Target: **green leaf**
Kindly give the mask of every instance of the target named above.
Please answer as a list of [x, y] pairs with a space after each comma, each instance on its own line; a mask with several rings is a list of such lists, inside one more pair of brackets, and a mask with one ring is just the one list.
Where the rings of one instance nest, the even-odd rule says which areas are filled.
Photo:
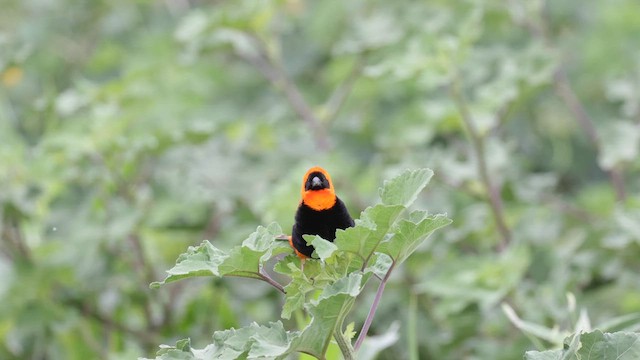
[[232, 249], [229, 255], [219, 267], [221, 276], [234, 276], [261, 279], [260, 273], [265, 262], [275, 255], [282, 253], [291, 252], [290, 248], [286, 243], [274, 240], [282, 234], [282, 230], [278, 224], [272, 223], [266, 228], [261, 226], [244, 241], [243, 240], [242, 246]]
[[453, 221], [445, 216], [447, 215], [440, 214], [433, 216], [427, 216], [426, 212], [413, 212], [408, 220], [401, 220], [398, 225], [392, 237], [388, 240], [383, 242], [378, 249], [379, 252], [384, 253], [391, 257], [397, 263], [401, 263], [416, 250], [416, 248], [436, 230], [450, 224]]
[[597, 328], [601, 330], [606, 332], [610, 332], [616, 330], [625, 330], [625, 327], [640, 323], [640, 313], [631, 313], [612, 318], [598, 324]]
[[234, 248], [230, 251], [229, 255], [219, 267], [220, 275], [223, 276], [233, 276], [259, 279], [261, 278], [259, 273], [261, 266], [260, 260], [264, 253], [252, 250], [243, 246]]
[[[335, 252], [338, 248], [335, 244], [322, 238], [323, 237], [317, 236], [312, 237], [311, 245], [315, 248], [315, 253], [321, 260], [325, 261], [331, 257]], [[308, 235], [304, 235], [305, 239], [309, 236]]]
[[161, 345], [159, 351], [157, 351], [155, 360], [193, 360], [197, 359], [191, 351], [190, 339], [183, 339], [177, 341], [176, 346]]
[[266, 227], [259, 226], [255, 232], [251, 234], [247, 239], [243, 241], [242, 246], [254, 251], [261, 252], [266, 252], [273, 247], [274, 242], [274, 238], [282, 234], [282, 229], [277, 223], [273, 222]]
[[295, 310], [302, 309], [306, 301], [307, 294], [315, 290], [320, 286], [328, 282], [321, 280], [327, 278], [326, 274], [320, 261], [312, 260], [305, 260], [304, 271], [298, 262], [289, 262], [291, 259], [284, 258], [275, 268], [276, 271], [291, 276], [291, 281], [285, 287], [285, 302], [283, 307], [281, 316], [285, 319], [289, 319]]
[[209, 241], [205, 240], [199, 247], [189, 247], [186, 253], [181, 254], [178, 258], [174, 267], [167, 271], [168, 275], [163, 281], [151, 283], [151, 287], [155, 288], [167, 283], [190, 277], [203, 276], [221, 276], [218, 269], [219, 265], [229, 256], [221, 250], [213, 246]]
[[598, 159], [599, 165], [604, 169], [611, 169], [621, 163], [632, 161], [637, 158], [640, 151], [640, 127], [628, 121], [614, 121], [607, 122], [601, 130], [602, 147]]
[[342, 335], [348, 340], [350, 341], [354, 338], [357, 333], [354, 329], [355, 327], [355, 323], [351, 322], [346, 326], [344, 331]]
[[540, 325], [522, 320], [516, 313], [514, 309], [509, 305], [503, 302], [502, 306], [502, 310], [512, 323], [519, 329], [524, 332], [551, 343], [560, 343], [563, 336], [558, 329], [553, 329]]
[[360, 219], [356, 222], [356, 226], [345, 230], [338, 230], [336, 233], [336, 238], [334, 242], [341, 251], [351, 252], [360, 256], [363, 260], [369, 257], [375, 250], [379, 243], [383, 241], [389, 230], [403, 212], [404, 207], [400, 205], [387, 205], [380, 204], [366, 208], [361, 214]]
[[180, 255], [174, 267], [167, 271], [168, 275], [162, 282], [153, 282], [150, 286], [155, 288], [167, 283], [190, 277], [203, 276], [234, 276], [261, 279], [260, 271], [264, 262], [277, 254], [290, 251], [289, 245], [274, 239], [283, 232], [278, 224], [273, 223], [266, 227], [260, 226], [239, 246], [227, 253], [213, 246], [207, 239], [199, 247], [189, 247], [187, 252]]
[[[443, 311], [446, 315], [451, 315], [460, 311], [471, 304], [477, 304], [483, 309], [490, 309], [503, 300], [506, 295], [520, 284], [529, 266], [530, 260], [530, 252], [528, 247], [512, 245], [500, 254], [490, 254], [485, 256], [469, 255], [437, 262], [425, 275], [424, 280], [415, 287], [418, 292], [424, 291], [436, 296], [447, 299], [434, 306], [433, 312]], [[556, 334], [555, 342], [560, 343], [566, 334]]]
[[342, 326], [344, 319], [349, 312], [362, 288], [363, 280], [366, 280], [362, 273], [355, 272], [325, 288], [317, 300], [313, 301], [308, 310], [312, 317], [312, 321], [303, 331], [300, 337], [300, 341], [295, 350], [311, 354], [315, 356], [321, 358], [325, 352], [333, 335], [335, 329]]
[[562, 350], [549, 350], [541, 352], [535, 351], [526, 351], [524, 358], [526, 360], [562, 360], [563, 354]]
[[380, 278], [383, 278], [387, 273], [393, 262], [393, 259], [389, 255], [382, 253], [376, 253], [372, 265], [368, 266], [365, 270], [365, 272], [371, 271]]
[[433, 170], [424, 168], [425, 169], [409, 170], [405, 171], [400, 175], [390, 180], [384, 182], [383, 186], [379, 191], [380, 196], [383, 204], [388, 205], [400, 205], [408, 207], [416, 200], [417, 196], [429, 182], [433, 174]]
[[603, 333], [600, 329], [589, 333], [584, 333], [580, 335], [580, 340], [582, 345], [577, 352], [581, 359], [586, 360], [604, 359], [627, 360], [635, 360], [640, 359], [640, 334], [629, 332]]
[[213, 343], [202, 349], [192, 349], [187, 340], [181, 340], [174, 346], [164, 346], [158, 351], [156, 360], [202, 360], [215, 359], [219, 360], [248, 359], [283, 359], [291, 352], [299, 333], [286, 331], [280, 321], [264, 326], [253, 323], [247, 327], [214, 332]]
[[271, 323], [269, 327], [259, 326], [254, 324], [255, 332], [250, 338], [255, 341], [251, 346], [249, 353], [249, 358], [275, 357], [284, 355], [288, 352], [291, 345], [291, 341], [294, 336], [298, 336], [296, 332], [291, 333], [284, 330], [283, 324], [279, 321], [275, 323]]
[[640, 333], [627, 332], [604, 333], [598, 329], [592, 332], [571, 335], [564, 340], [565, 345], [563, 350], [552, 350], [540, 352], [536, 351], [529, 351], [524, 355], [526, 360], [602, 360], [606, 359], [623, 360], [633, 360], [640, 359]]
[[281, 316], [287, 320], [295, 310], [302, 309], [307, 301], [308, 294], [313, 294], [322, 290], [327, 286], [343, 276], [330, 273], [329, 270], [335, 270], [334, 267], [327, 267], [325, 263], [316, 259], [308, 259], [304, 260], [304, 266], [301, 266], [301, 260], [296, 256], [290, 256], [281, 260], [274, 268], [276, 272], [287, 275], [292, 279], [285, 287], [285, 302], [283, 307]]
[[[337, 231], [335, 243], [316, 236], [305, 236], [305, 241], [314, 246], [318, 259], [307, 259], [303, 262], [295, 256], [287, 256], [276, 264], [274, 271], [290, 276], [291, 280], [285, 287], [285, 301], [282, 312], [282, 318], [290, 318], [294, 311], [305, 308], [312, 317], [311, 322], [296, 338], [293, 346], [288, 332], [274, 330], [274, 325], [267, 329], [256, 326], [214, 333], [214, 344], [202, 350], [192, 350], [193, 354], [204, 354], [208, 357], [232, 358], [239, 357], [247, 358], [260, 357], [276, 358], [291, 351], [298, 351], [320, 357], [324, 356], [333, 336], [348, 342], [353, 336], [353, 329], [342, 330], [343, 324], [363, 286], [373, 273], [383, 278], [394, 261], [403, 260], [425, 239], [435, 230], [451, 222], [443, 215], [430, 216], [424, 211], [414, 211], [401, 220], [407, 206], [411, 204], [433, 174], [428, 169], [414, 171], [409, 171], [386, 183], [381, 191], [383, 203], [365, 209], [353, 228]], [[282, 232], [279, 226], [273, 224], [266, 228], [260, 227], [239, 246], [226, 253], [215, 248], [208, 242], [183, 254], [165, 282], [199, 274], [222, 276], [238, 276], [261, 279], [263, 263], [275, 254], [291, 251], [285, 243], [273, 241]], [[365, 261], [370, 261], [364, 273], [358, 270]], [[379, 247], [388, 253], [376, 253]]]

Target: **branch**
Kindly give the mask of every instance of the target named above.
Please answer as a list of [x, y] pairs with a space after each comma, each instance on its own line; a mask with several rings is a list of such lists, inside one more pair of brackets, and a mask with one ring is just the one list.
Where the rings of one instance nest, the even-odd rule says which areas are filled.
[[328, 137], [324, 128], [302, 95], [300, 90], [280, 65], [276, 63], [268, 53], [267, 48], [263, 41], [256, 36], [246, 35], [252, 40], [258, 51], [257, 55], [239, 53], [239, 56], [257, 68], [268, 81], [276, 88], [282, 91], [296, 114], [305, 122], [312, 132], [315, 139], [316, 147], [321, 150], [325, 151], [329, 149], [329, 144]]
[[31, 251], [25, 240], [18, 221], [13, 218], [11, 218], [2, 211], [0, 214], [0, 222], [1, 220], [0, 228], [2, 231], [0, 234], [0, 239], [6, 243], [6, 249], [2, 248], [2, 251], [9, 260], [14, 261], [20, 261], [29, 264], [33, 264]]
[[495, 222], [502, 239], [498, 246], [498, 250], [503, 250], [511, 240], [511, 234], [509, 229], [506, 224], [503, 207], [502, 199], [499, 190], [493, 182], [489, 174], [486, 158], [484, 138], [477, 130], [467, 105], [467, 102], [462, 91], [459, 78], [457, 75], [449, 87], [451, 96], [460, 114], [462, 122], [471, 143], [477, 162], [478, 172], [489, 197], [489, 201]]
[[361, 74], [364, 67], [365, 59], [361, 54], [356, 60], [349, 74], [339, 86], [334, 91], [326, 102], [325, 105], [326, 113], [324, 117], [325, 123], [329, 123], [334, 120], [350, 94], [355, 83]]
[[354, 349], [356, 351], [360, 348], [367, 334], [380, 301], [383, 292], [390, 275], [396, 264], [394, 260], [385, 275], [385, 276], [379, 285], [375, 297], [368, 314], [364, 324], [359, 334], [355, 344]]
[[[556, 71], [554, 78], [554, 83], [556, 92], [560, 97], [568, 108], [574, 118], [580, 126], [587, 136], [590, 142], [597, 152], [600, 152], [601, 144], [598, 134], [593, 121], [587, 112], [583, 104], [578, 97], [572, 87], [565, 68], [561, 63]], [[607, 174], [616, 193], [616, 196], [619, 201], [625, 201], [626, 195], [623, 172], [619, 167], [614, 167], [610, 169], [603, 169]]]
[[133, 329], [122, 323], [118, 322], [107, 316], [103, 315], [95, 309], [92, 308], [86, 304], [76, 300], [69, 300], [65, 303], [78, 310], [84, 315], [97, 321], [106, 327], [112, 327], [121, 332], [131, 335], [135, 338], [140, 340], [147, 345], [152, 346], [158, 345], [157, 344], [155, 337], [148, 331]]
[[[134, 262], [134, 266], [139, 274], [142, 274], [142, 284], [146, 286], [154, 281], [153, 269], [151, 264], [147, 261], [142, 244], [139, 237], [136, 233], [131, 233], [127, 236], [127, 240], [129, 241], [133, 251]], [[148, 329], [152, 329], [156, 326], [153, 321], [153, 312], [151, 306], [151, 298], [146, 297], [144, 301], [144, 306], [143, 308], [147, 322]]]
[[[601, 147], [600, 140], [593, 121], [586, 110], [586, 108], [578, 97], [571, 84], [564, 65], [560, 63], [557, 68], [554, 75], [554, 87], [556, 92], [565, 104], [576, 121], [585, 133], [590, 142], [599, 154]], [[542, 41], [545, 45], [551, 49], [556, 47], [550, 37], [547, 22], [545, 16], [541, 12], [539, 24], [535, 24], [528, 16], [522, 19], [521, 25], [529, 31], [532, 36]], [[624, 180], [624, 175], [622, 169], [615, 167], [611, 169], [602, 169], [607, 175], [619, 201], [626, 201], [626, 194]], [[544, 10], [544, 5], [541, 10]]]
[[279, 291], [284, 294], [286, 294], [286, 292], [281, 284], [274, 280], [267, 274], [261, 270], [260, 270], [259, 274], [261, 279], [271, 285]]

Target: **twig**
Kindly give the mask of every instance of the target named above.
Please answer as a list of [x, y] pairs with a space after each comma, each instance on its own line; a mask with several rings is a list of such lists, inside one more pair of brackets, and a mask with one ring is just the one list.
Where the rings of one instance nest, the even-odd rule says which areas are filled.
[[220, 219], [225, 215], [215, 209], [213, 209], [212, 213], [206, 225], [201, 238], [204, 239], [211, 239], [216, 237], [219, 233], [221, 229], [221, 223]]
[[267, 48], [262, 40], [256, 36], [246, 35], [252, 40], [258, 51], [258, 55], [242, 54], [238, 55], [258, 69], [267, 80], [276, 88], [280, 89], [284, 94], [294, 111], [307, 125], [310, 129], [314, 137], [317, 148], [324, 151], [329, 150], [329, 144], [328, 137], [324, 128], [321, 123], [305, 100], [299, 89], [289, 76], [280, 65], [276, 63], [268, 53]]
[[383, 279], [380, 283], [373, 302], [370, 309], [364, 324], [359, 334], [354, 347], [355, 351], [359, 349], [365, 339], [374, 317], [385, 287], [385, 286], [396, 263], [393, 261]]
[[94, 310], [86, 310], [82, 312], [86, 315], [88, 315], [95, 320], [105, 325], [105, 326], [112, 327], [117, 330], [132, 335], [137, 339], [138, 339], [148, 346], [154, 347], [157, 346], [157, 341], [155, 337], [150, 332], [133, 329], [119, 322], [114, 321], [110, 318], [103, 315]]
[[24, 237], [17, 221], [17, 220], [8, 217], [2, 212], [0, 212], [0, 222], [1, 220], [0, 229], [3, 231], [0, 234], [0, 239], [3, 239], [7, 246], [7, 249], [1, 249], [6, 254], [7, 258], [13, 261], [20, 261], [28, 264], [32, 264], [32, 257], [30, 249], [26, 243]]
[[[584, 106], [576, 94], [572, 87], [564, 66], [559, 64], [554, 77], [554, 83], [556, 91], [570, 111], [577, 122], [586, 134], [590, 142], [597, 152], [601, 152], [601, 142], [592, 119], [588, 114]], [[616, 166], [610, 169], [603, 169], [607, 174], [614, 189], [618, 200], [623, 201], [626, 199], [625, 188], [622, 170]]]
[[[601, 150], [601, 143], [593, 121], [586, 110], [584, 105], [577, 95], [572, 86], [566, 71], [564, 64], [560, 63], [557, 68], [554, 75], [554, 87], [556, 92], [567, 107], [576, 121], [585, 133], [589, 141], [599, 154]], [[549, 36], [547, 22], [544, 14], [539, 14], [540, 19], [539, 24], [535, 24], [529, 17], [523, 17], [521, 25], [524, 27], [536, 38], [540, 39], [548, 48], [553, 49], [556, 47]], [[608, 176], [611, 184], [614, 189], [618, 201], [622, 201], [626, 200], [626, 195], [623, 170], [617, 167], [609, 169], [602, 169]]]
[[477, 162], [478, 172], [488, 194], [490, 204], [495, 222], [502, 239], [498, 246], [499, 251], [503, 250], [511, 240], [511, 234], [509, 229], [506, 224], [504, 213], [502, 200], [499, 190], [493, 182], [489, 174], [486, 158], [484, 139], [482, 135], [478, 133], [471, 115], [468, 108], [467, 103], [461, 88], [459, 77], [456, 77], [449, 87], [450, 94], [460, 114], [461, 120], [470, 140]]
[[147, 331], [133, 329], [122, 323], [116, 321], [100, 313], [86, 304], [79, 301], [70, 300], [65, 303], [75, 308], [86, 316], [87, 316], [99, 322], [107, 327], [112, 327], [121, 332], [132, 335], [135, 338], [140, 340], [147, 345], [151, 346], [155, 346], [157, 345], [155, 337], [153, 334]]
[[286, 292], [281, 284], [274, 280], [267, 274], [261, 270], [260, 269], [259, 275], [261, 279], [271, 285], [284, 294], [286, 294]]
[[190, 5], [188, 0], [164, 0], [164, 3], [170, 15], [175, 17], [186, 11], [190, 8]]
[[[149, 284], [154, 281], [153, 269], [147, 260], [139, 237], [136, 233], [130, 233], [127, 238], [133, 248], [134, 264], [138, 272], [142, 274], [142, 282], [147, 289]], [[153, 313], [151, 307], [151, 300], [148, 296], [144, 302], [144, 308], [145, 316], [147, 319], [148, 329], [152, 329], [156, 326], [153, 321]]]
[[325, 114], [321, 119], [317, 116], [303, 96], [299, 88], [283, 68], [269, 53], [268, 48], [262, 39], [255, 35], [245, 34], [253, 43], [258, 54], [247, 54], [239, 53], [238, 55], [253, 66], [276, 88], [283, 92], [293, 110], [307, 125], [313, 134], [317, 148], [323, 151], [329, 150], [330, 146], [329, 138], [323, 124], [329, 124], [334, 120], [349, 96], [357, 79], [361, 75], [365, 60], [365, 54], [360, 55], [356, 60], [348, 76], [336, 88], [325, 102]]
[[409, 357], [410, 360], [419, 360], [417, 334], [417, 299], [418, 295], [413, 291], [411, 291], [409, 296], [409, 300], [407, 326], [407, 336], [408, 340], [407, 342]]
[[567, 202], [556, 196], [544, 196], [542, 200], [553, 206], [557, 207], [560, 211], [581, 221], [585, 223], [589, 223], [593, 221], [597, 220], [597, 217], [591, 214], [587, 211], [568, 202]]
[[334, 91], [330, 96], [325, 105], [326, 113], [324, 117], [324, 122], [329, 123], [334, 120], [350, 94], [355, 83], [361, 74], [364, 66], [365, 60], [364, 56], [360, 55], [356, 60], [349, 74], [339, 86]]

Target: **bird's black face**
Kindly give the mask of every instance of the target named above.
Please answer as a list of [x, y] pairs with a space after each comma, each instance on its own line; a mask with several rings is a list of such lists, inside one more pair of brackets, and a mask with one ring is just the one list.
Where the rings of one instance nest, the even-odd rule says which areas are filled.
[[325, 175], [320, 172], [314, 172], [309, 175], [305, 183], [305, 190], [316, 190], [329, 189], [330, 185], [328, 180]]

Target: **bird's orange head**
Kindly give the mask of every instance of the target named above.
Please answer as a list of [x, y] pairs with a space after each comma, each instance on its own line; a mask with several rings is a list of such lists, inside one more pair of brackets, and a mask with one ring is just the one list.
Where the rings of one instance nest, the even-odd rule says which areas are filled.
[[336, 202], [336, 197], [335, 192], [331, 178], [327, 171], [320, 167], [315, 166], [309, 169], [304, 176], [303, 179], [301, 190], [302, 203], [317, 211], [320, 211], [328, 209], [334, 206]]

